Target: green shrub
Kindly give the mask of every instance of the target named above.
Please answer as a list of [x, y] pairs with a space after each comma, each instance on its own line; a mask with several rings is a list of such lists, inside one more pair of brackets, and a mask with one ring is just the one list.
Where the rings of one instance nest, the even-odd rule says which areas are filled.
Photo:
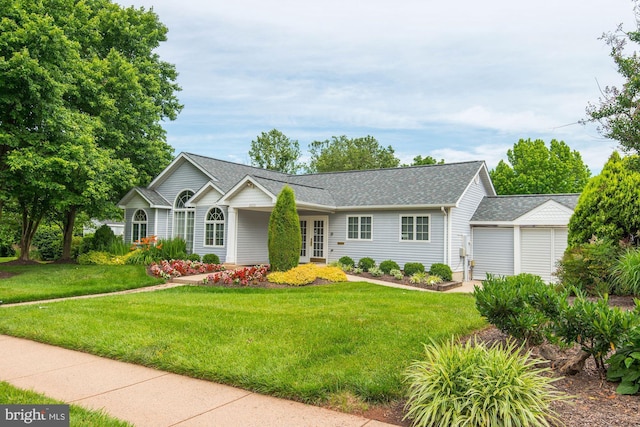
[[553, 333], [558, 339], [568, 345], [579, 344], [583, 350], [593, 356], [597, 366], [600, 370], [604, 370], [604, 360], [612, 349], [616, 348], [626, 340], [633, 327], [639, 323], [640, 319], [636, 313], [628, 311], [624, 311], [617, 307], [609, 307], [607, 295], [595, 301], [588, 300], [584, 294], [576, 289], [577, 296], [571, 305], [567, 300], [561, 301], [559, 314], [552, 324]]
[[0, 257], [12, 257], [16, 255], [13, 245], [18, 243], [18, 239], [16, 239], [15, 235], [15, 231], [8, 226], [4, 224], [0, 224]]
[[201, 260], [201, 258], [199, 254], [195, 253], [191, 253], [186, 257], [186, 261], [187, 260], [195, 262], [200, 262]]
[[211, 254], [205, 254], [202, 258], [202, 262], [208, 264], [220, 264], [220, 260], [217, 254], [209, 253]]
[[621, 249], [617, 244], [609, 240], [599, 239], [593, 239], [588, 243], [581, 244], [567, 249], [558, 265], [556, 273], [562, 284], [566, 289], [576, 288], [590, 295], [602, 295], [612, 291], [610, 275]]
[[270, 267], [273, 271], [287, 271], [297, 266], [299, 262], [301, 246], [301, 234], [299, 217], [296, 208], [294, 191], [290, 187], [285, 185], [279, 194], [270, 216], [268, 230], [268, 252]]
[[562, 301], [566, 301], [566, 294], [559, 294], [555, 289], [548, 285], [538, 276], [523, 273], [519, 275], [506, 277], [489, 275], [483, 283], [482, 287], [476, 286], [473, 293], [479, 313], [500, 330], [517, 339], [524, 340], [531, 344], [538, 344], [542, 342], [547, 334], [551, 315], [559, 312]]
[[78, 264], [85, 265], [123, 265], [127, 263], [128, 259], [134, 255], [134, 252], [131, 252], [124, 255], [114, 255], [110, 253], [106, 252], [96, 251], [91, 251], [87, 253], [79, 255], [77, 259]]
[[423, 273], [425, 272], [425, 268], [423, 264], [422, 263], [414, 262], [409, 262], [404, 265], [404, 274], [407, 276], [412, 276], [416, 273], [421, 272], [419, 273]]
[[391, 260], [385, 260], [380, 263], [379, 268], [386, 274], [390, 274], [390, 271], [394, 269], [399, 270], [401, 270], [399, 266], [395, 261]]
[[93, 235], [92, 246], [91, 250], [98, 251], [108, 251], [109, 248], [116, 239], [115, 235], [111, 228], [108, 225], [104, 224], [98, 228]]
[[84, 236], [83, 235], [80, 245], [78, 249], [78, 255], [84, 254], [89, 252], [93, 250], [93, 243], [94, 235], [92, 234], [88, 234]]
[[619, 259], [612, 269], [612, 280], [614, 293], [618, 295], [640, 295], [640, 250], [636, 249], [628, 249]]
[[489, 348], [480, 343], [472, 344], [470, 340], [465, 345], [456, 344], [453, 339], [442, 344], [425, 345], [424, 359], [413, 363], [406, 372], [406, 378], [409, 383], [409, 396], [405, 408], [407, 412], [405, 418], [413, 419], [413, 425], [420, 426], [549, 426], [558, 419], [550, 403], [564, 397], [551, 384], [556, 380], [544, 374], [549, 370], [534, 367], [536, 362], [530, 358], [530, 352], [522, 356], [513, 343], [504, 346], [500, 345]]
[[607, 380], [620, 383], [616, 390], [616, 393], [632, 395], [637, 393], [640, 389], [640, 329], [635, 329], [624, 344], [616, 350], [615, 354], [606, 361], [609, 365], [607, 372]]
[[111, 244], [106, 251], [113, 255], [118, 255], [120, 256], [128, 254], [131, 250], [131, 245], [125, 243], [121, 236], [117, 236], [115, 240]]
[[425, 279], [424, 283], [428, 284], [429, 285], [436, 285], [444, 282], [444, 281], [440, 276], [436, 275], [430, 275]]
[[410, 276], [410, 283], [415, 284], [426, 283], [427, 277], [427, 273], [423, 272], [416, 272]]
[[160, 260], [183, 260], [187, 257], [186, 250], [186, 242], [183, 238], [175, 237], [177, 238], [159, 240], [157, 243], [156, 248], [158, 248], [159, 254], [158, 256]]
[[36, 233], [33, 239], [33, 244], [37, 249], [41, 260], [46, 261], [51, 261], [56, 260], [62, 256], [62, 233], [59, 229], [52, 227], [41, 227]]
[[452, 270], [448, 265], [440, 263], [436, 263], [431, 265], [429, 272], [429, 274], [434, 275], [440, 276], [444, 281], [452, 281]]
[[368, 272], [370, 268], [374, 267], [376, 265], [375, 260], [369, 257], [364, 257], [358, 261], [358, 267], [364, 271], [364, 272]]
[[149, 265], [162, 259], [158, 255], [157, 251], [150, 250], [136, 249], [131, 254], [127, 259], [126, 264], [141, 265]]
[[338, 261], [341, 265], [354, 267], [355, 266], [355, 262], [354, 261], [351, 257], [347, 256], [342, 256]]

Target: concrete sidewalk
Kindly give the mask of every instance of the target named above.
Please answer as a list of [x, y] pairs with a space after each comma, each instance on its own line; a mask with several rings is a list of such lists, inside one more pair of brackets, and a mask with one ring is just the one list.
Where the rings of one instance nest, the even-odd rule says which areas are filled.
[[318, 407], [262, 395], [240, 389], [87, 354], [0, 334], [0, 379], [22, 389], [30, 389], [56, 399], [92, 409], [102, 409], [111, 415], [139, 426], [159, 427], [166, 426], [193, 426], [294, 427], [305, 426], [382, 427], [391, 425], [385, 423]]

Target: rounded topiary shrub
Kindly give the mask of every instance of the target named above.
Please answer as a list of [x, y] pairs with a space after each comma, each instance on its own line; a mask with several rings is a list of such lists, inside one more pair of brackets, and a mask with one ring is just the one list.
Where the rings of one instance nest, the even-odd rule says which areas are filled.
[[488, 347], [480, 343], [456, 344], [453, 339], [441, 344], [425, 345], [424, 360], [415, 361], [406, 371], [406, 378], [409, 383], [409, 397], [405, 408], [407, 412], [406, 418], [412, 418], [414, 426], [444, 426], [455, 425], [478, 426], [549, 426], [559, 419], [550, 404], [565, 397], [551, 384], [557, 380], [545, 374], [549, 368], [536, 368], [537, 361], [530, 358], [530, 352], [522, 356], [513, 343]]
[[381, 262], [379, 266], [380, 270], [386, 274], [390, 274], [391, 270], [399, 270], [400, 268], [398, 264], [395, 261], [391, 260], [386, 260]]
[[440, 277], [445, 281], [452, 281], [452, 270], [448, 265], [440, 263], [436, 263], [431, 265], [429, 272], [430, 275], [436, 275]]
[[202, 262], [208, 264], [220, 264], [220, 260], [217, 254], [209, 253], [211, 254], [205, 254], [202, 258]]
[[190, 253], [186, 258], [187, 260], [195, 262], [200, 262], [201, 260], [201, 258], [199, 254], [195, 253]]
[[404, 274], [407, 276], [412, 276], [416, 273], [423, 273], [425, 272], [425, 268], [423, 264], [422, 263], [414, 262], [409, 262], [404, 265]]
[[374, 267], [376, 265], [375, 260], [369, 257], [364, 257], [358, 261], [358, 268], [362, 269], [363, 271], [368, 272], [370, 268]]
[[351, 257], [347, 256], [343, 256], [337, 261], [342, 265], [354, 267], [355, 266], [355, 262]]

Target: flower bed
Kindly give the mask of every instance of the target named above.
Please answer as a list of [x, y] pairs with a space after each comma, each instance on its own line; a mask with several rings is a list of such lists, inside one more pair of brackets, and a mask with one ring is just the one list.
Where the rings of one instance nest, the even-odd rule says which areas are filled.
[[266, 280], [267, 273], [269, 269], [269, 265], [261, 265], [259, 266], [247, 267], [231, 270], [219, 271], [209, 275], [206, 283], [230, 285], [234, 284], [243, 286], [247, 286], [251, 284], [255, 284]]
[[164, 260], [159, 263], [151, 263], [150, 270], [153, 275], [157, 277], [162, 277], [168, 280], [174, 277], [178, 277], [190, 275], [210, 273], [224, 271], [225, 267], [219, 264], [209, 264], [187, 260], [172, 260], [168, 261]]

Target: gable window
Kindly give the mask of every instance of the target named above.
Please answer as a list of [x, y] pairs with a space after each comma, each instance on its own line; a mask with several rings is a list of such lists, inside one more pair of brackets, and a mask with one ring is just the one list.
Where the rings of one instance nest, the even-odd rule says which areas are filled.
[[173, 234], [175, 238], [182, 238], [186, 243], [186, 247], [187, 253], [193, 253], [194, 224], [195, 212], [194, 208], [188, 207], [186, 205], [189, 199], [193, 196], [193, 192], [189, 190], [185, 190], [177, 196], [174, 206], [174, 227]]
[[214, 207], [208, 211], [205, 221], [205, 246], [224, 246], [224, 214], [221, 209]]
[[372, 216], [347, 216], [347, 238], [351, 240], [372, 240]]
[[132, 218], [132, 242], [139, 241], [143, 238], [147, 237], [147, 215], [145, 211], [139, 208], [134, 214]]
[[401, 216], [400, 227], [400, 241], [429, 241], [430, 237], [430, 216], [410, 215], [412, 216]]

